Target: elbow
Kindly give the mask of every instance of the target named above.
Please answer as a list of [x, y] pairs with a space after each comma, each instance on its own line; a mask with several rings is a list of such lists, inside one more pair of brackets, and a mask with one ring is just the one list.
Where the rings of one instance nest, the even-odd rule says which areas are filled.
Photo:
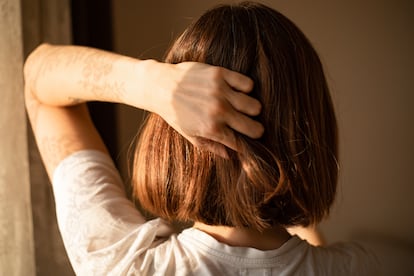
[[44, 52], [49, 46], [49, 44], [43, 43], [38, 46], [29, 54], [24, 63], [23, 70], [24, 78], [26, 83], [31, 80], [34, 72], [38, 66], [40, 53]]
[[25, 93], [25, 97], [33, 97], [33, 91], [35, 86], [36, 78], [41, 67], [42, 57], [47, 50], [51, 45], [44, 43], [36, 47], [29, 55], [26, 59], [23, 66], [24, 88]]
[[41, 66], [41, 62], [43, 54], [49, 46], [48, 44], [41, 44], [32, 51], [26, 59], [23, 66], [24, 88], [24, 93], [25, 103], [26, 109], [30, 118], [31, 110], [35, 104], [33, 103], [38, 103], [35, 91], [36, 76], [37, 76]]

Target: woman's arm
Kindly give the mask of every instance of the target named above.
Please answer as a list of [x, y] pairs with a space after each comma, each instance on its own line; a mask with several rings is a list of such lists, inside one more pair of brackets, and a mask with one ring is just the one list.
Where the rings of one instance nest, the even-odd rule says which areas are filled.
[[[162, 63], [151, 60], [143, 61], [91, 48], [75, 46], [61, 46], [41, 45], [29, 56], [24, 67], [26, 106], [39, 148], [50, 176], [57, 163], [69, 154], [80, 149], [88, 148], [106, 151], [106, 150], [90, 119], [86, 108], [82, 103], [89, 101], [103, 101], [121, 103], [157, 113], [179, 132], [197, 146], [210, 147], [211, 144], [201, 143], [205, 139], [214, 141], [235, 149], [233, 130], [240, 132], [253, 138], [260, 137], [264, 128], [257, 122], [252, 120], [248, 115], [257, 115], [260, 111], [260, 102], [246, 95], [252, 88], [253, 84], [249, 78], [226, 69], [193, 62], [182, 63], [175, 65]], [[214, 146], [213, 150], [221, 151]]]

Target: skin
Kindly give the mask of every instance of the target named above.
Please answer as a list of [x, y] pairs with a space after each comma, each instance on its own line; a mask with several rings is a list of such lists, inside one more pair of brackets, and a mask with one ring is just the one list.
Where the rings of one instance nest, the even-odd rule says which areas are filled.
[[[157, 62], [153, 60], [139, 60], [95, 49], [76, 46], [54, 46], [43, 44], [33, 51], [26, 61], [24, 68], [26, 108], [44, 164], [50, 178], [59, 162], [72, 153], [85, 149], [95, 149], [107, 154], [107, 150], [91, 120], [85, 102], [90, 101], [102, 101], [126, 104], [138, 108], [157, 113], [175, 129], [197, 147], [205, 148], [218, 154], [225, 155], [224, 146], [237, 150], [234, 139], [234, 130], [253, 138], [259, 138], [264, 132], [263, 126], [249, 117], [260, 114], [261, 104], [247, 95], [254, 85], [251, 79], [238, 73], [221, 68], [199, 63], [189, 62], [174, 65]], [[276, 248], [285, 242], [290, 236], [284, 228], [271, 229], [262, 235], [245, 229], [224, 228], [196, 223], [195, 227], [230, 245], [247, 246], [263, 249]]]

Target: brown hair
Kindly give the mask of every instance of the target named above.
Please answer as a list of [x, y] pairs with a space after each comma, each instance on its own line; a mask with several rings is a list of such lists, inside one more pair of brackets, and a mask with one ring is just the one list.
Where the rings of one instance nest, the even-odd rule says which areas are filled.
[[153, 214], [169, 220], [188, 221], [199, 221], [207, 224], [246, 227], [259, 230], [276, 225], [290, 226], [316, 224], [328, 213], [335, 196], [338, 170], [337, 165], [337, 127], [332, 103], [320, 60], [313, 47], [301, 31], [288, 19], [276, 11], [261, 4], [246, 2], [240, 4], [220, 6], [208, 11], [186, 29], [169, 50], [165, 61], [171, 63], [196, 61], [224, 67], [240, 72], [252, 78], [255, 84], [254, 89], [250, 94], [262, 103], [262, 113], [255, 118], [265, 126], [264, 136], [256, 140], [236, 133], [240, 151], [236, 152], [228, 149], [229, 159], [225, 159], [206, 151], [199, 150], [174, 130], [158, 115], [150, 114], [142, 130], [135, 152], [133, 179], [134, 194], [144, 208]]

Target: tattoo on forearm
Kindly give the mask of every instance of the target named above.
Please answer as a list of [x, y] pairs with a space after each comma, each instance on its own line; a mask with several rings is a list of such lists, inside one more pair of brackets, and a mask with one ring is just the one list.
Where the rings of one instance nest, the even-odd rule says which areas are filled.
[[[103, 100], [112, 99], [116, 101], [120, 101], [125, 93], [125, 86], [124, 82], [111, 79], [110, 76], [113, 71], [114, 64], [118, 61], [118, 57], [110, 53], [103, 53], [99, 50], [91, 49], [80, 51], [74, 47], [72, 51], [68, 52], [68, 49], [56, 48], [51, 48], [43, 59], [44, 61], [34, 77], [35, 84], [37, 87], [37, 81], [42, 74], [52, 73], [61, 70], [58, 68], [68, 68], [72, 66], [81, 64], [81, 70], [79, 78], [80, 87], [98, 98]], [[74, 98], [70, 100], [75, 104], [79, 102]], [[79, 99], [81, 103], [83, 99]]]
[[83, 66], [81, 84], [83, 88], [88, 90], [92, 92], [97, 98], [107, 98], [110, 94], [114, 99], [119, 101], [121, 97], [124, 92], [124, 82], [110, 81], [108, 77], [112, 72], [114, 64], [117, 60], [116, 56], [108, 55], [104, 55], [100, 52], [92, 51], [88, 54], [83, 57], [84, 68]]

